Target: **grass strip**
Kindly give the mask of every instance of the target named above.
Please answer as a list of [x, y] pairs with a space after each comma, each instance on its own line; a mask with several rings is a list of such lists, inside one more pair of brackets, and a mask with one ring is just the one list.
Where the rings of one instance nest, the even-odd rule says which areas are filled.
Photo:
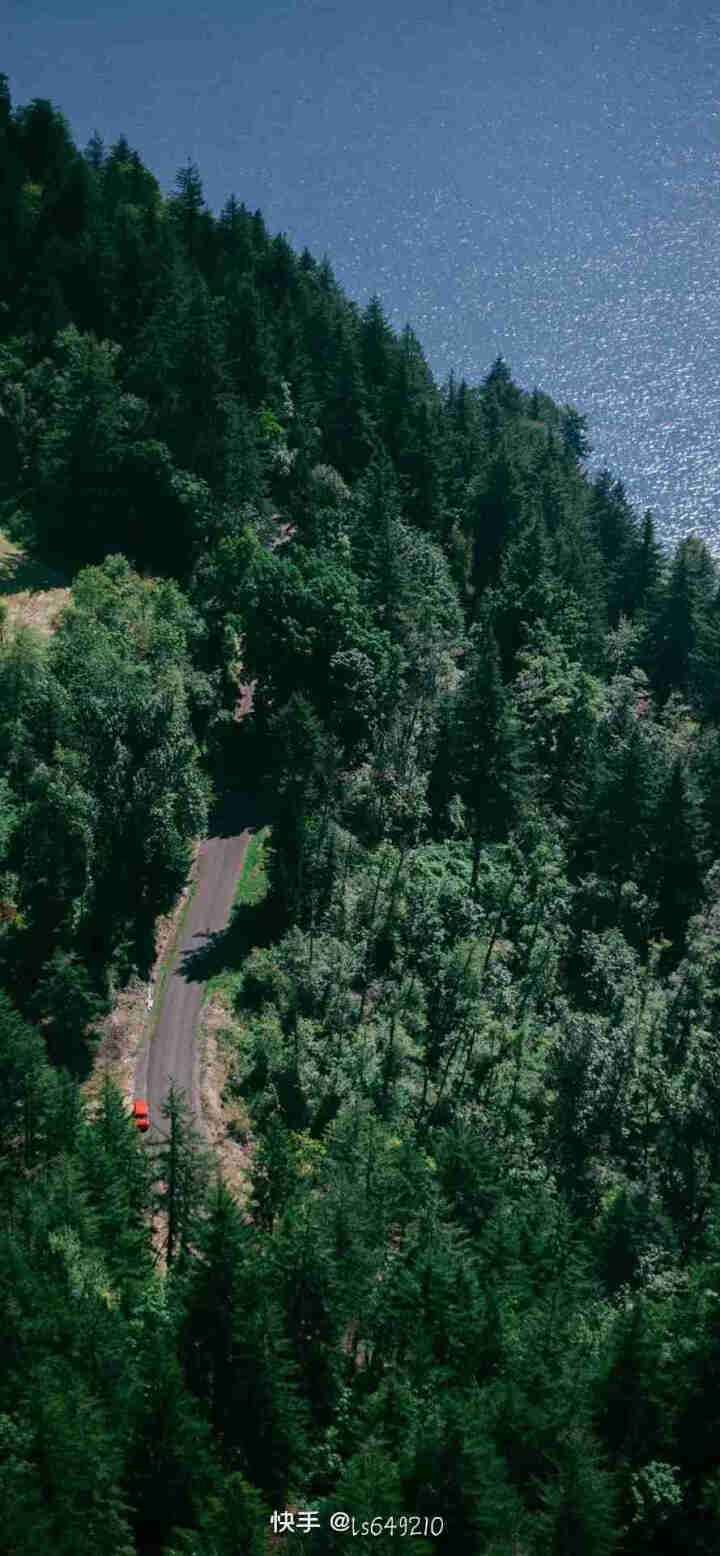
[[241, 872], [236, 885], [231, 913], [231, 921], [237, 908], [243, 906], [254, 906], [266, 896], [268, 886], [265, 847], [272, 829], [266, 825], [250, 838], [246, 851]]

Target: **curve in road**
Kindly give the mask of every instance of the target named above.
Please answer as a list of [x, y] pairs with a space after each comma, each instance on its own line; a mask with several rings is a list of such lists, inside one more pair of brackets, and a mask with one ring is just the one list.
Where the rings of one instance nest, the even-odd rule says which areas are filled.
[[255, 803], [250, 795], [227, 796], [214, 810], [208, 836], [203, 840], [196, 859], [193, 891], [172, 955], [172, 963], [151, 1037], [138, 1058], [135, 1075], [135, 1096], [148, 1100], [150, 1122], [149, 1142], [166, 1132], [161, 1111], [172, 1080], [183, 1089], [197, 1125], [201, 1126], [196, 1030], [206, 988], [198, 973], [196, 953], [227, 925], [247, 845], [258, 825]]

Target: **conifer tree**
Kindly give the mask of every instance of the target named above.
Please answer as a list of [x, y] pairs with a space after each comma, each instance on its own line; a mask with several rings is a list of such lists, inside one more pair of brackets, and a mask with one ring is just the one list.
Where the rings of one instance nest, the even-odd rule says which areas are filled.
[[543, 520], [539, 516], [531, 519], [508, 545], [503, 557], [493, 598], [493, 625], [505, 678], [510, 678], [515, 671], [518, 655], [526, 645], [535, 626], [541, 620], [552, 621], [556, 614], [555, 607], [558, 592], [551, 575], [550, 564], [550, 550]]
[[564, 453], [569, 460], [579, 462], [587, 458], [592, 451], [587, 435], [587, 417], [580, 414], [573, 406], [567, 405], [563, 408], [562, 417], [562, 436]]
[[98, 1111], [81, 1137], [79, 1154], [91, 1206], [96, 1217], [98, 1241], [111, 1278], [129, 1299], [129, 1295], [149, 1279], [152, 1268], [151, 1251], [148, 1244], [147, 1219], [151, 1204], [151, 1169], [147, 1153], [142, 1148], [136, 1128], [118, 1091], [106, 1077]]
[[589, 493], [588, 516], [591, 533], [599, 548], [605, 564], [607, 579], [607, 599], [610, 624], [615, 625], [621, 613], [630, 611], [633, 594], [632, 568], [638, 545], [637, 523], [621, 482], [613, 479], [609, 471], [602, 469], [594, 480]]
[[176, 226], [184, 251], [193, 264], [206, 274], [210, 265], [213, 245], [213, 220], [206, 206], [199, 168], [189, 159], [187, 164], [177, 172], [175, 183], [175, 192], [169, 203], [171, 216]]
[[682, 760], [678, 758], [673, 766], [656, 814], [657, 844], [653, 854], [651, 879], [657, 901], [657, 928], [672, 944], [672, 957], [679, 959], [683, 952], [685, 935], [689, 918], [697, 909], [700, 893], [701, 875], [697, 852], [697, 823], [694, 817]]
[[482, 384], [481, 400], [486, 432], [491, 444], [497, 444], [508, 422], [518, 415], [522, 408], [522, 394], [513, 381], [509, 367], [503, 356], [499, 355], [493, 363]]
[[30, 1168], [46, 1148], [48, 1122], [52, 1112], [52, 1099], [56, 1077], [46, 1064], [42, 1035], [24, 1021], [4, 992], [0, 992], [0, 1085], [2, 1092], [2, 1110], [0, 1116], [0, 1141], [3, 1155], [6, 1159], [18, 1152], [26, 1168]]
[[188, 1380], [207, 1412], [228, 1469], [239, 1463], [251, 1483], [261, 1487], [276, 1504], [286, 1497], [289, 1476], [296, 1470], [303, 1447], [303, 1419], [283, 1334], [280, 1308], [267, 1260], [260, 1254], [253, 1234], [227, 1190], [217, 1182], [187, 1287], [183, 1336]]
[[158, 1178], [164, 1185], [159, 1194], [159, 1206], [167, 1219], [165, 1250], [168, 1269], [177, 1261], [181, 1269], [186, 1266], [198, 1234], [200, 1214], [204, 1206], [207, 1172], [205, 1160], [199, 1150], [199, 1138], [193, 1122], [190, 1108], [181, 1089], [171, 1080], [167, 1098], [161, 1111], [165, 1124], [161, 1137], [161, 1144], [154, 1157], [154, 1166]]
[[519, 531], [524, 510], [524, 496], [521, 478], [508, 446], [504, 442], [499, 444], [483, 472], [472, 480], [467, 491], [467, 524], [472, 537], [472, 562], [470, 584], [473, 611], [476, 620], [484, 589], [496, 583], [506, 545]]
[[445, 750], [438, 753], [439, 762], [447, 764], [447, 783], [456, 785], [465, 810], [473, 849], [471, 891], [477, 886], [480, 852], [483, 842], [503, 840], [511, 823], [517, 799], [516, 737], [501, 676], [499, 654], [489, 612], [485, 610], [473, 631], [469, 651], [465, 659], [463, 680], [457, 696], [449, 736], [450, 758]]
[[654, 606], [663, 571], [663, 551], [656, 538], [654, 520], [651, 512], [648, 508], [644, 516], [641, 538], [636, 556], [632, 606], [633, 614], [645, 612]]
[[328, 461], [346, 480], [355, 481], [365, 469], [377, 445], [377, 433], [370, 413], [367, 387], [362, 368], [361, 350], [356, 329], [343, 322], [339, 328], [339, 338], [328, 368], [322, 408], [319, 413], [323, 436], [323, 445]]
[[385, 430], [385, 395], [390, 379], [395, 354], [395, 343], [378, 295], [372, 295], [361, 317], [359, 338], [364, 377], [369, 397], [369, 408], [375, 422]]
[[644, 660], [659, 700], [663, 704], [673, 689], [685, 694], [690, 690], [693, 658], [697, 651], [699, 637], [712, 614], [712, 604], [717, 591], [716, 569], [706, 546], [693, 534], [680, 542], [670, 565], [663, 588], [658, 592], [655, 607], [648, 622]]

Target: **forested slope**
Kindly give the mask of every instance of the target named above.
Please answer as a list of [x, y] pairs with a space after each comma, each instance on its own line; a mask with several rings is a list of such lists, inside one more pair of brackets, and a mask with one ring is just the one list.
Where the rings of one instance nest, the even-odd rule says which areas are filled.
[[[376, 298], [360, 311], [336, 286], [329, 263], [298, 254], [234, 199], [213, 217], [191, 166], [168, 199], [125, 141], [77, 152], [61, 113], [43, 101], [13, 111], [6, 93], [0, 114], [2, 185], [0, 336], [0, 522], [11, 538], [73, 579], [72, 600], [48, 641], [6, 626], [0, 645], [0, 1075], [1, 1303], [0, 1474], [4, 1548], [16, 1554], [220, 1556], [296, 1547], [319, 1556], [353, 1537], [330, 1532], [328, 1515], [441, 1517], [445, 1528], [414, 1547], [493, 1556], [623, 1556], [720, 1548], [720, 1081], [720, 590], [714, 561], [692, 535], [667, 557], [611, 472], [587, 476], [587, 424], [575, 409], [518, 388], [500, 359], [479, 385], [434, 382], [412, 329], [393, 334]], [[86, 1117], [77, 1086], [91, 1059], [93, 1026], [133, 970], [147, 970], [156, 916], [173, 904], [214, 791], [233, 786], [260, 791], [272, 815], [268, 892], [206, 954], [231, 998], [229, 1093], [247, 1109], [252, 1192], [238, 1206], [194, 1145], [180, 1099], [171, 1099], [168, 1150], [153, 1169], [112, 1088]], [[318, 1527], [268, 1543], [271, 1509], [318, 1510]], [[258, 680], [251, 717], [237, 722], [238, 678]], [[396, 1551], [398, 1535], [353, 1538], [355, 1550]], [[167, 1260], [155, 1262], [152, 1226], [163, 1211]], [[273, 550], [279, 523], [293, 538]]]

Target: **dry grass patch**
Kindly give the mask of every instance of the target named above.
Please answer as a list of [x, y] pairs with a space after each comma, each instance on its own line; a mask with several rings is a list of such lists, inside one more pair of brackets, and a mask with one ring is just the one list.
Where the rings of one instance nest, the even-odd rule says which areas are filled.
[[11, 631], [20, 626], [30, 626], [44, 636], [49, 636], [54, 629], [60, 612], [69, 602], [71, 593], [66, 577], [57, 570], [27, 555], [23, 548], [0, 533], [0, 600], [5, 608], [5, 623]]
[[92, 1073], [80, 1088], [85, 1099], [93, 1107], [98, 1104], [104, 1081], [108, 1079], [117, 1087], [130, 1111], [134, 1095], [134, 1078], [136, 1058], [145, 1032], [148, 1013], [146, 1009], [146, 984], [134, 977], [128, 986], [118, 994], [114, 1008], [96, 1029], [100, 1036], [94, 1055]]
[[60, 612], [69, 603], [71, 596], [71, 588], [65, 587], [36, 592], [23, 591], [8, 597], [0, 597], [5, 607], [5, 619], [7, 627], [13, 631], [21, 626], [32, 627], [44, 637], [50, 637], [55, 629]]
[[219, 1164], [225, 1185], [241, 1205], [246, 1202], [249, 1190], [249, 1177], [253, 1151], [253, 1142], [247, 1110], [241, 1099], [232, 1097], [227, 1086], [234, 1019], [229, 1004], [228, 992], [216, 986], [211, 992], [202, 1012], [199, 1036], [200, 1066], [200, 1101], [203, 1125], [206, 1131], [208, 1142]]

